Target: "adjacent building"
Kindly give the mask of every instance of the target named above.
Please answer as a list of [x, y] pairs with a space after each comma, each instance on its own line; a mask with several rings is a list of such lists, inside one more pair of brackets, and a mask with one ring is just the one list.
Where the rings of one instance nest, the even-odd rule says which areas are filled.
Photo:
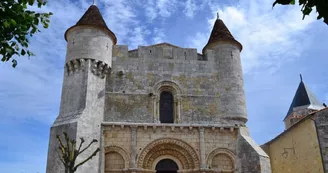
[[270, 157], [272, 173], [326, 173], [328, 166], [328, 109], [320, 103], [316, 97], [304, 83], [301, 77], [301, 81], [285, 118], [284, 119], [286, 130], [272, 140], [261, 146]]

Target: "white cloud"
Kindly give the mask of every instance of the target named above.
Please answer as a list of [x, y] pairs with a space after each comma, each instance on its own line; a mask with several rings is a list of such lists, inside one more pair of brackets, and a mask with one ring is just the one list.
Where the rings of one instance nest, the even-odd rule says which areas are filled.
[[149, 21], [151, 21], [157, 18], [161, 17], [162, 19], [170, 17], [176, 10], [178, 6], [178, 1], [176, 0], [144, 0], [138, 3], [144, 10], [145, 14]]
[[146, 36], [150, 34], [150, 31], [143, 27], [137, 27], [131, 32], [133, 33], [129, 39], [129, 48], [132, 49], [136, 48], [140, 45], [147, 45], [148, 43], [145, 39]]
[[154, 28], [153, 37], [153, 44], [157, 44], [162, 42], [166, 42], [165, 41], [166, 36], [162, 29], [156, 28]]
[[197, 6], [195, 0], [187, 0], [185, 4], [185, 8], [183, 12], [184, 12], [186, 16], [190, 18], [194, 17], [195, 13], [196, 9], [197, 11]]
[[116, 35], [120, 44], [125, 43], [129, 41], [129, 34], [133, 31], [133, 27], [139, 24], [139, 20], [136, 20], [136, 15], [134, 10], [129, 1], [125, 0], [118, 0], [114, 1], [102, 0], [101, 3], [104, 7], [104, 9], [101, 9], [102, 14], [108, 26]]
[[156, 4], [157, 4], [157, 8], [159, 11], [160, 16], [165, 17], [170, 17], [172, 13], [176, 10], [176, 6], [177, 2], [176, 0], [158, 0]]
[[[211, 1], [209, 2], [213, 17], [208, 20], [208, 30], [204, 33], [198, 33], [194, 38], [189, 38], [192, 47], [197, 47], [199, 52], [207, 41], [197, 35], [205, 36], [209, 34], [217, 17], [215, 13], [219, 12], [220, 17], [224, 22], [237, 40], [242, 43], [243, 47], [242, 55], [243, 66], [244, 72], [247, 73], [254, 69], [262, 67], [269, 68], [273, 73], [278, 69], [281, 64], [298, 57], [302, 51], [302, 47], [305, 46], [304, 39], [301, 37], [309, 24], [316, 20], [313, 16], [308, 17], [303, 21], [301, 18], [301, 14], [298, 6], [288, 6], [280, 7], [278, 6], [272, 9], [271, 1], [268, 0], [264, 1], [241, 1], [237, 6], [221, 6], [215, 1]], [[288, 55], [292, 59], [284, 59]]]

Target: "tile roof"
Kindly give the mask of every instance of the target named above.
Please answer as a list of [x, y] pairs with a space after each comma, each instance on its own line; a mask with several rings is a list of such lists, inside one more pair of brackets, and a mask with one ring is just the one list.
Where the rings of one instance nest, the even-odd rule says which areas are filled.
[[237, 44], [240, 48], [241, 51], [242, 49], [242, 45], [233, 37], [231, 33], [222, 20], [218, 18], [215, 22], [214, 26], [211, 33], [210, 37], [207, 44], [203, 49], [203, 54], [204, 52], [204, 50], [211, 45], [218, 42], [231, 42]]
[[305, 106], [306, 109], [310, 109], [317, 110], [324, 108], [324, 107], [322, 104], [312, 92], [307, 88], [302, 80], [301, 81], [298, 87], [292, 102], [286, 116], [285, 116], [284, 120], [292, 113], [294, 108], [302, 106]]
[[[70, 29], [77, 26], [85, 26], [83, 25], [93, 26], [102, 29], [110, 34], [114, 40], [114, 44], [116, 44], [117, 40], [116, 36], [115, 35], [107, 26], [97, 6], [93, 5], [91, 5], [88, 9], [76, 24], [76, 25], [73, 26], [66, 31], [67, 32]], [[66, 33], [65, 34], [65, 39], [66, 37]]]

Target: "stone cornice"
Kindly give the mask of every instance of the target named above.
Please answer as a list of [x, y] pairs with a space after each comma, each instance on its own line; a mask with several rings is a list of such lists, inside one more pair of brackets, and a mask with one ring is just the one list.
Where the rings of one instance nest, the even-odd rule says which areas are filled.
[[173, 131], [176, 129], [187, 129], [192, 130], [193, 128], [198, 129], [204, 128], [211, 129], [213, 130], [218, 129], [221, 131], [228, 131], [232, 132], [239, 129], [241, 127], [239, 126], [220, 125], [208, 124], [170, 124], [150, 123], [136, 123], [118, 122], [101, 122], [102, 126], [107, 127], [113, 128], [118, 127], [124, 128], [125, 127], [141, 127], [145, 129], [150, 128], [154, 129], [159, 128], [166, 129], [164, 128], [170, 129]]

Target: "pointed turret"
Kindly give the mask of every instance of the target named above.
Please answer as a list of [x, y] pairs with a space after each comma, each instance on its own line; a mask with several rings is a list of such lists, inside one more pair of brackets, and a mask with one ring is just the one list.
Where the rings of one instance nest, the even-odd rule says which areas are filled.
[[242, 45], [236, 40], [234, 38], [229, 30], [221, 19], [217, 18], [217, 20], [216, 20], [213, 28], [209, 39], [207, 44], [206, 45], [203, 49], [203, 54], [204, 54], [206, 49], [214, 47], [216, 44], [223, 43], [228, 43], [235, 44], [240, 50], [241, 52], [242, 48]]
[[242, 45], [236, 40], [234, 38], [222, 20], [218, 17], [215, 23], [208, 42], [203, 49], [203, 55], [208, 60], [215, 62], [214, 66], [217, 71], [217, 77], [220, 81], [217, 88], [223, 89], [220, 94], [221, 103], [225, 103], [220, 109], [223, 113], [218, 115], [230, 121], [235, 119], [237, 124], [243, 124], [247, 122], [247, 115], [245, 99], [243, 77], [240, 55]]
[[117, 43], [117, 39], [115, 35], [107, 26], [97, 6], [95, 5], [91, 5], [88, 9], [76, 24], [68, 29], [65, 34], [65, 38], [67, 41], [67, 32], [73, 28], [79, 26], [90, 26], [98, 28], [103, 30], [109, 34], [112, 38], [115, 45]]
[[317, 98], [304, 83], [301, 76], [301, 80], [295, 94], [292, 102], [287, 113], [287, 114], [284, 119], [286, 127], [286, 129], [288, 128], [297, 122], [305, 116], [310, 113], [317, 110], [324, 108], [324, 107]]
[[[58, 143], [56, 135], [66, 131], [70, 138], [76, 140], [83, 137], [86, 142], [94, 139], [101, 140], [101, 123], [103, 121], [105, 102], [105, 95], [99, 93], [105, 93], [106, 82], [110, 73], [112, 62], [112, 49], [116, 42], [116, 38], [113, 32], [109, 30], [105, 22], [98, 9], [95, 5], [91, 5], [78, 22], [67, 30], [65, 34], [65, 38], [67, 42], [67, 47], [66, 58], [64, 68], [65, 75], [64, 76], [59, 114], [51, 129], [49, 146], [48, 150], [47, 173], [55, 173], [64, 172], [64, 168], [56, 154]], [[99, 168], [95, 165], [101, 165], [101, 157], [95, 157], [75, 172], [82, 173], [99, 172]], [[92, 146], [86, 151], [81, 154], [81, 158], [86, 158], [92, 154], [91, 152], [100, 147], [99, 143]]]

